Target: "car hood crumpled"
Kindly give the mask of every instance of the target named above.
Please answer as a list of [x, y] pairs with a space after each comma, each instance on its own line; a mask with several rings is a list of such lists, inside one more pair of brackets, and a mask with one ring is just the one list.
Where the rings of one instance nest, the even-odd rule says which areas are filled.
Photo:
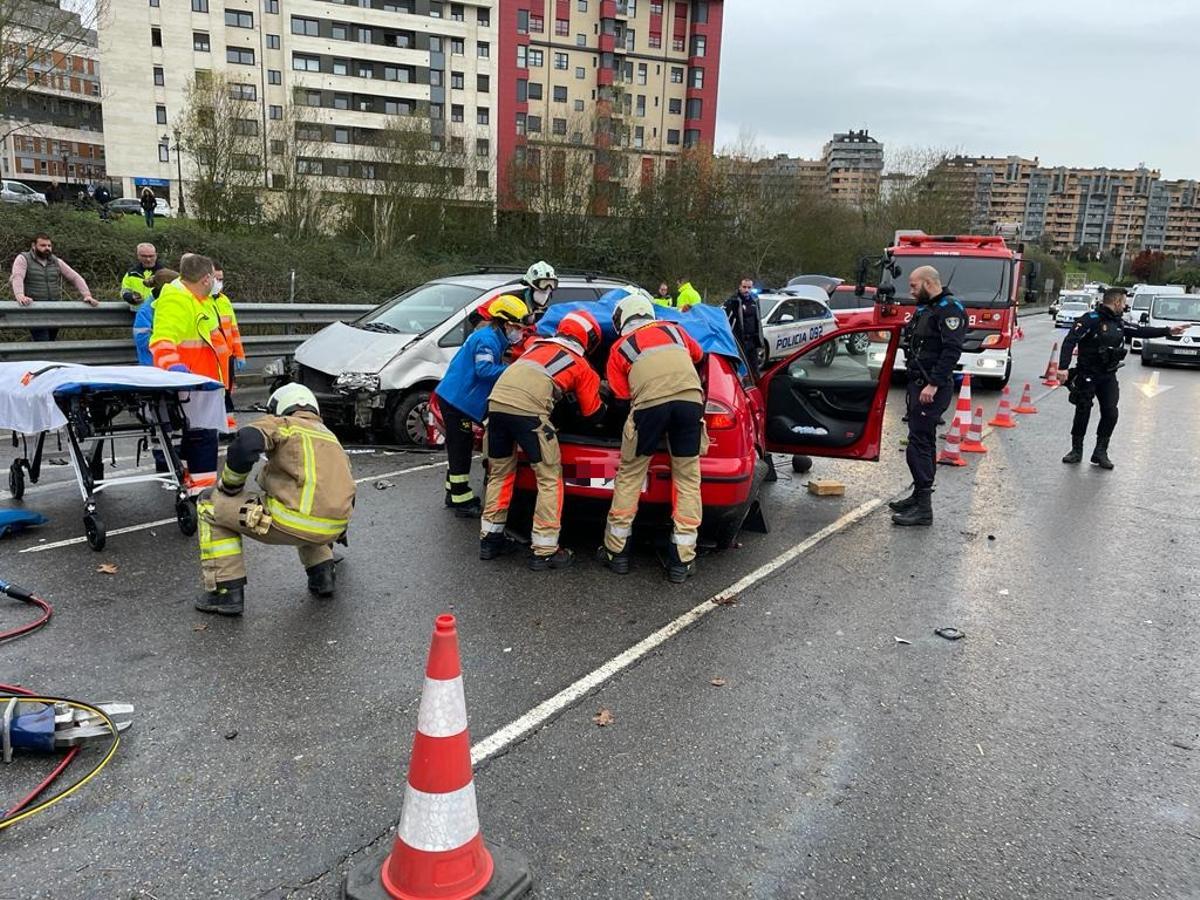
[[378, 374], [402, 350], [416, 339], [417, 335], [408, 333], [393, 334], [373, 332], [339, 322], [328, 326], [301, 344], [295, 352], [296, 363], [335, 376], [348, 372]]

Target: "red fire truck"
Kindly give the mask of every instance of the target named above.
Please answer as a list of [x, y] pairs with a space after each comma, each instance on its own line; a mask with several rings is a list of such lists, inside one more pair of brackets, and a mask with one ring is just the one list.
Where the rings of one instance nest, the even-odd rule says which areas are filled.
[[[894, 246], [887, 248], [880, 260], [864, 260], [859, 269], [859, 283], [862, 288], [873, 265], [879, 266], [880, 274], [876, 303], [880, 317], [901, 315], [906, 323], [912, 317], [916, 303], [908, 291], [909, 274], [919, 266], [930, 265], [938, 270], [942, 283], [962, 304], [967, 312], [969, 327], [957, 370], [998, 389], [1008, 383], [1012, 368], [1012, 345], [1020, 299], [1031, 300], [1036, 279], [1036, 264], [1023, 263], [1024, 245], [1011, 250], [1001, 236], [946, 235], [933, 237], [922, 232], [897, 232]], [[895, 370], [906, 371], [903, 351], [896, 352]]]

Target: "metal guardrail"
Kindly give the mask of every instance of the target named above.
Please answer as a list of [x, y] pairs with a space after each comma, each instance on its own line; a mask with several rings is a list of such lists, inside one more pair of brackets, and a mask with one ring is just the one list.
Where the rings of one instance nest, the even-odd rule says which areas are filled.
[[[235, 307], [247, 357], [254, 358], [291, 355], [308, 334], [245, 334], [246, 329], [278, 328], [281, 332], [296, 326], [323, 326], [334, 322], [354, 320], [373, 309], [374, 305], [338, 304], [245, 303]], [[124, 302], [106, 302], [92, 308], [77, 301], [61, 301], [21, 307], [14, 302], [0, 302], [0, 329], [58, 328], [63, 329], [132, 329], [132, 313]], [[120, 364], [136, 362], [136, 357], [131, 337], [121, 339], [65, 340], [50, 342], [14, 341], [0, 343], [0, 361], [20, 361], [33, 359], [91, 364]]]

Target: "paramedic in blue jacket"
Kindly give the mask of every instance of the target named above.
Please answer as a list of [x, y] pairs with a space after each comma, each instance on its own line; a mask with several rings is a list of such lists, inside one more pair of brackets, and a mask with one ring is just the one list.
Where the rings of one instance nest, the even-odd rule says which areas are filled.
[[470, 468], [473, 449], [473, 426], [484, 421], [490, 392], [506, 366], [504, 359], [509, 347], [521, 341], [524, 333], [523, 324], [529, 314], [527, 305], [514, 295], [502, 295], [487, 305], [488, 322], [470, 335], [452, 360], [444, 377], [435, 390], [445, 429], [448, 469], [445, 487], [445, 505], [461, 517], [480, 517], [482, 510], [481, 502], [470, 487]]
[[[150, 290], [145, 299], [136, 309], [133, 327], [133, 338], [136, 350], [138, 365], [154, 367], [153, 357], [149, 347], [151, 333], [153, 326], [153, 313], [154, 305], [163, 287], [178, 278], [178, 273], [169, 269], [159, 268], [144, 282]], [[166, 473], [168, 469], [165, 456], [162, 451], [155, 446], [152, 451], [157, 473]]]

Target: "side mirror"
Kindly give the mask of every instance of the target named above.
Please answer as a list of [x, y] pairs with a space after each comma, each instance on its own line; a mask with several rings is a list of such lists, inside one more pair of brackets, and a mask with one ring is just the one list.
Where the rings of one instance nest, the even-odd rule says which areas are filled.
[[1139, 320], [1140, 324], [1149, 324], [1149, 313], [1142, 313]]
[[869, 265], [869, 260], [865, 257], [861, 257], [856, 268], [856, 282], [854, 294], [858, 297], [862, 297], [865, 293], [866, 282]]

